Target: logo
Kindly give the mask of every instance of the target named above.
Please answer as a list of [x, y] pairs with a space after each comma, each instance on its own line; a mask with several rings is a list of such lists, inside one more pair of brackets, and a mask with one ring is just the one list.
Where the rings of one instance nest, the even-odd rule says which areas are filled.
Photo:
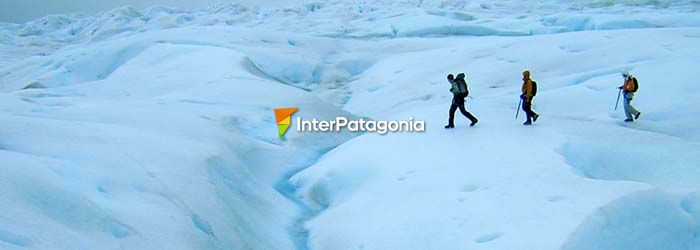
[[[380, 135], [384, 135], [388, 133], [401, 132], [425, 132], [425, 121], [421, 120], [417, 120], [410, 116], [408, 120], [366, 120], [363, 118], [352, 120], [345, 117], [336, 117], [332, 120], [320, 120], [316, 118], [306, 119], [296, 116], [296, 130], [301, 133], [308, 132], [339, 132], [344, 131], [365, 133], [370, 132], [376, 133]], [[274, 109], [276, 120], [278, 127], [278, 133], [281, 140], [286, 140], [284, 135], [292, 125], [291, 120], [291, 116], [300, 109], [297, 108], [279, 108]]]
[[274, 109], [276, 120], [278, 126], [278, 130], [279, 136], [281, 140], [285, 140], [287, 139], [283, 136], [291, 125], [291, 115], [296, 112], [299, 108], [277, 108], [279, 109]]

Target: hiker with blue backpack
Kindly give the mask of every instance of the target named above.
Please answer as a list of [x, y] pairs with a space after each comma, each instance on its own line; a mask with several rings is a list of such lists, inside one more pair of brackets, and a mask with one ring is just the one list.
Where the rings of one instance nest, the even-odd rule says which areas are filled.
[[449, 119], [448, 124], [444, 127], [447, 129], [454, 128], [454, 115], [457, 109], [459, 109], [461, 113], [471, 121], [470, 126], [474, 126], [479, 120], [466, 110], [465, 105], [465, 98], [469, 95], [468, 87], [466, 82], [464, 73], [459, 73], [455, 79], [454, 74], [449, 74], [447, 77], [448, 82], [451, 84], [450, 92], [454, 93], [451, 106], [449, 112]]

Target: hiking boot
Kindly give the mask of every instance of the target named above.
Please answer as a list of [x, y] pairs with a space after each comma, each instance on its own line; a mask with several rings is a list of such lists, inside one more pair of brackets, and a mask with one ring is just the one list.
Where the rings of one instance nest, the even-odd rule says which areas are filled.
[[533, 122], [536, 122], [539, 116], [539, 114], [534, 114], [533, 118]]
[[522, 125], [530, 125], [533, 123], [531, 121], [527, 121]]
[[454, 125], [449, 124], [444, 127], [446, 129], [454, 128]]
[[641, 114], [641, 112], [638, 112], [635, 116], [634, 120], [635, 118], [635, 120], [639, 119], [639, 117]]
[[479, 121], [476, 119], [472, 121], [470, 125], [472, 127]]
[[633, 119], [625, 119], [624, 122], [633, 122]]

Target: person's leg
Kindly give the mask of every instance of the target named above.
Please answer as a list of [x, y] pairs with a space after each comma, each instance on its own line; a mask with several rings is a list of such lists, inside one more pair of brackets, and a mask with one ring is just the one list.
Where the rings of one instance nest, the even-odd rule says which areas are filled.
[[532, 108], [532, 99], [529, 103], [530, 115], [531, 118], [532, 116], [532, 121], [535, 122], [536, 122], [539, 116], [540, 115], [536, 113]]
[[527, 101], [524, 101], [523, 104], [523, 110], [525, 113], [527, 118], [526, 123], [526, 124], [530, 124], [532, 119], [532, 115], [533, 113], [531, 109], [531, 102]]
[[471, 121], [470, 127], [471, 126], [473, 126], [479, 120], [469, 112], [466, 109], [464, 104], [463, 104], [459, 106], [460, 112]]
[[450, 117], [449, 126], [454, 127], [454, 118], [455, 110], [459, 108], [463, 115], [464, 113], [464, 96], [460, 94], [455, 94], [453, 97], [452, 101], [452, 105], [450, 111]]
[[458, 107], [453, 103], [450, 108], [449, 113], [449, 118], [448, 123], [445, 127], [445, 128], [449, 128], [454, 127], [454, 115]]
[[460, 95], [459, 104], [458, 102], [459, 108], [461, 113], [471, 121], [474, 121], [475, 119], [475, 118], [471, 113], [466, 110], [466, 96], [462, 95]]
[[466, 104], [465, 98], [466, 100], [466, 95], [462, 94], [460, 94], [456, 96], [456, 104], [457, 104], [459, 108], [461, 113], [471, 121], [470, 126], [474, 126], [478, 120], [471, 113], [466, 110]]
[[631, 106], [631, 102], [633, 97], [633, 94], [631, 93], [625, 93], [624, 98], [624, 112], [625, 110], [626, 120], [624, 121], [632, 121], [633, 119], [633, 114], [637, 114], [638, 111]]
[[632, 102], [634, 97], [634, 93], [628, 93], [626, 97], [625, 108], [628, 114], [629, 114], [628, 118], [631, 118], [633, 114], [634, 115], [636, 120], [636, 117], [638, 117], [639, 111], [631, 105], [631, 101]]

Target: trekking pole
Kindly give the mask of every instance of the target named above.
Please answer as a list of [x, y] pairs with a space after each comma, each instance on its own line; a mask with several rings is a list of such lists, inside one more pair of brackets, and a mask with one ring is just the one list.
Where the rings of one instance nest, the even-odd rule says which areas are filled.
[[522, 99], [521, 97], [518, 105], [518, 106], [516, 110], [516, 114], [515, 118], [516, 120], [518, 119], [519, 111], [522, 103]]
[[615, 108], [615, 110], [617, 110], [619, 102], [621, 91], [623, 89], [619, 89], [619, 90], [616, 103]]

